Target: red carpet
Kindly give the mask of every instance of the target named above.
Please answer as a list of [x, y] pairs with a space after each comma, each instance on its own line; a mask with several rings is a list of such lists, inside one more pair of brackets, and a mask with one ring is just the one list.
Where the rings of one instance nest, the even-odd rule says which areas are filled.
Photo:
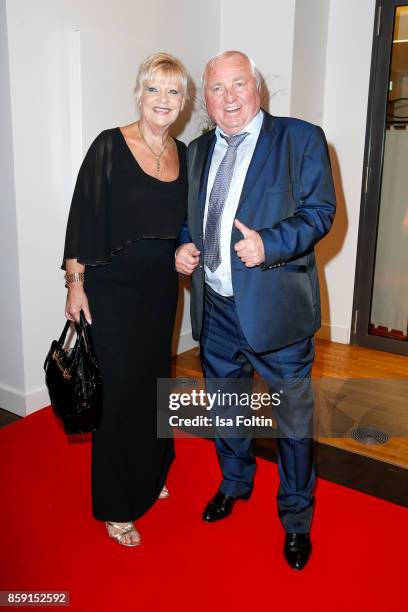
[[69, 442], [48, 408], [0, 431], [0, 495], [1, 563], [0, 590], [70, 590], [71, 610], [165, 612], [173, 610], [255, 612], [259, 610], [315, 612], [374, 611], [397, 612], [408, 609], [407, 578], [408, 510], [325, 481], [319, 480], [313, 532], [314, 555], [303, 572], [296, 573], [288, 568], [281, 554], [283, 535], [276, 513], [277, 468], [274, 464], [259, 459], [255, 488], [251, 501], [237, 504], [233, 516], [218, 524], [204, 524], [200, 518], [204, 503], [216, 490], [219, 479], [212, 443], [195, 439], [177, 439], [177, 457], [168, 481], [171, 497], [157, 502], [152, 510], [137, 523], [143, 539], [142, 547], [134, 549], [120, 547], [105, 536], [104, 525], [92, 519], [89, 484], [90, 445], [87, 441]]

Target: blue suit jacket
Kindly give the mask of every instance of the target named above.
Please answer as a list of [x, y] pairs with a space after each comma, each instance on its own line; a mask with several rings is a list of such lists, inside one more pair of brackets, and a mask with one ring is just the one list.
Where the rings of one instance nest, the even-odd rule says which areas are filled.
[[[335, 196], [326, 140], [321, 128], [306, 122], [291, 118], [273, 117], [264, 111], [263, 124], [246, 177], [237, 210], [236, 217], [247, 226], [258, 231], [264, 242], [266, 259], [263, 265], [247, 269], [237, 255], [233, 247], [243, 236], [235, 227], [231, 227], [231, 270], [234, 295], [241, 327], [250, 346], [257, 352], [274, 350], [311, 336], [320, 326], [320, 300], [318, 279], [313, 246], [330, 230], [335, 212]], [[179, 236], [180, 244], [192, 241], [201, 252], [200, 263], [191, 278], [191, 316], [193, 337], [198, 340], [201, 335], [204, 299], [203, 219], [209, 168], [215, 144], [215, 134], [212, 130], [192, 142], [188, 147], [187, 156], [189, 184], [188, 219]]]

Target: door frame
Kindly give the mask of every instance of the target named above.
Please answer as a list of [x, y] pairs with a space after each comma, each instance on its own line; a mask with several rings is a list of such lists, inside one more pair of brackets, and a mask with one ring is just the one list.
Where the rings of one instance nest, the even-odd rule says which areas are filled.
[[401, 340], [369, 334], [373, 286], [382, 177], [389, 82], [394, 25], [395, 9], [399, 6], [408, 6], [408, 0], [377, 0], [376, 5], [370, 77], [362, 186], [354, 292], [352, 325], [350, 339], [350, 343], [399, 354], [408, 355], [408, 342]]

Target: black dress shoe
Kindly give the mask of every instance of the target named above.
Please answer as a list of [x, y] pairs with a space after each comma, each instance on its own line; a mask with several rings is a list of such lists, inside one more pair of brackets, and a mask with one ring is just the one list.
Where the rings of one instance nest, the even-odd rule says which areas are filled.
[[304, 568], [310, 556], [312, 547], [310, 539], [309, 533], [286, 533], [284, 549], [284, 556], [290, 567], [296, 570], [300, 570]]
[[202, 516], [203, 520], [208, 522], [212, 522], [224, 519], [230, 515], [234, 505], [237, 500], [249, 500], [251, 493], [250, 493], [236, 497], [232, 497], [217, 491], [217, 494], [210, 500], [205, 509]]

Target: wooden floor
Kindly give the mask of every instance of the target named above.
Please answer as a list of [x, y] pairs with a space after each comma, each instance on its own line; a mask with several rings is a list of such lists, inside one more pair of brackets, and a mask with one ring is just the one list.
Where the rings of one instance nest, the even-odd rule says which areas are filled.
[[[316, 339], [316, 355], [313, 370], [316, 404], [316, 439], [320, 442], [392, 464], [408, 468], [408, 359], [403, 356], [350, 345], [335, 343]], [[197, 378], [202, 376], [198, 349], [193, 349], [175, 357], [173, 375]], [[350, 432], [358, 427], [373, 427], [388, 434], [390, 440], [380, 445], [366, 444], [353, 440], [350, 436]]]
[[21, 417], [5, 410], [1, 408], [0, 409], [0, 428], [10, 424], [20, 419]]

